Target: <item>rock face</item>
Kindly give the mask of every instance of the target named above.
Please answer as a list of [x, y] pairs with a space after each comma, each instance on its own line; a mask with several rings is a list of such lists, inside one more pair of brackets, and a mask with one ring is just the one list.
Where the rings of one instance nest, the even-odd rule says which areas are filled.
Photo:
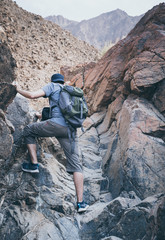
[[158, 100], [156, 97], [160, 91], [160, 86], [163, 86], [164, 82], [164, 57], [164, 21], [163, 17], [164, 11], [164, 5], [160, 5], [147, 13], [125, 39], [121, 41], [108, 51], [104, 56], [87, 76], [85, 80], [85, 90], [88, 96], [88, 103], [92, 112], [98, 111], [103, 107], [112, 102], [121, 94], [127, 96], [132, 93], [152, 101], [157, 107], [161, 108], [161, 113], [163, 110], [163, 105], [164, 101], [163, 96], [163, 91], [158, 97], [163, 102], [158, 104]]
[[104, 46], [109, 44], [113, 44], [120, 40], [128, 34], [131, 29], [135, 26], [142, 16], [138, 16], [134, 17], [127, 15], [127, 13], [119, 9], [113, 11], [102, 14], [94, 18], [93, 18], [79, 22], [72, 21], [62, 17], [63, 16], [49, 16], [45, 18], [48, 20], [54, 22], [63, 28], [69, 31], [76, 37], [94, 46], [99, 49], [103, 48]]
[[14, 73], [15, 62], [14, 58], [13, 58], [10, 50], [5, 41], [4, 33], [3, 35], [2, 33], [1, 38], [2, 40], [0, 44], [0, 59], [1, 57], [0, 66], [0, 159], [2, 159], [2, 162], [8, 158], [9, 158], [12, 151], [13, 138], [11, 134], [12, 133], [14, 132], [14, 128], [10, 122], [7, 119], [5, 115], [4, 111], [6, 111], [9, 105], [13, 100], [16, 94], [16, 90], [14, 86], [10, 84], [13, 80], [15, 76]]
[[14, 73], [13, 69], [16, 65], [16, 63], [9, 48], [5, 42], [5, 34], [1, 32], [1, 27], [0, 30], [0, 37], [1, 41], [0, 46], [0, 78], [0, 83], [5, 82], [11, 83], [13, 81], [14, 77]]
[[[83, 74], [78, 73], [71, 82], [75, 85], [83, 82], [84, 91], [87, 98], [90, 110], [90, 114], [84, 123], [84, 132], [78, 131], [80, 158], [83, 164], [84, 174], [84, 198], [90, 205], [89, 210], [83, 214], [76, 214], [76, 201], [73, 177], [66, 172], [65, 166], [66, 158], [55, 138], [39, 139], [37, 152], [40, 165], [40, 174], [23, 173], [21, 169], [21, 163], [29, 158], [24, 142], [20, 137], [24, 126], [33, 121], [33, 112], [29, 107], [29, 103], [23, 98], [15, 97], [15, 90], [8, 79], [15, 79], [13, 74], [9, 78], [2, 75], [4, 81], [0, 86], [0, 90], [5, 99], [0, 101], [0, 179], [0, 235], [2, 240], [29, 240], [33, 239], [42, 240], [48, 239], [59, 240], [149, 240], [154, 239], [161, 240], [165, 239], [165, 194], [164, 190], [165, 178], [165, 144], [164, 93], [164, 67], [163, 63], [164, 55], [165, 4], [161, 4], [148, 12], [126, 39], [122, 41], [111, 50], [96, 64], [88, 66]], [[10, 53], [4, 63], [10, 68], [10, 74], [14, 72], [13, 59]], [[152, 53], [153, 57], [146, 61]], [[72, 72], [68, 70], [70, 78]]]
[[[76, 64], [82, 64], [98, 60], [98, 51], [93, 47], [82, 41], [78, 40], [67, 31], [63, 30], [57, 25], [49, 21], [45, 21], [42, 17], [28, 12], [18, 7], [14, 1], [10, 0], [2, 0], [0, 3], [0, 34], [1, 38], [5, 36], [7, 43], [16, 62], [11, 62], [12, 65], [16, 63], [17, 67], [15, 71], [17, 81], [24, 89], [33, 90], [37, 90], [49, 82], [52, 74], [60, 71], [60, 67], [64, 65], [68, 66], [72, 66]], [[39, 100], [32, 101], [32, 106], [34, 107], [38, 106], [38, 108], [42, 107]], [[5, 46], [0, 50], [5, 52]], [[3, 70], [5, 72], [5, 66]]]

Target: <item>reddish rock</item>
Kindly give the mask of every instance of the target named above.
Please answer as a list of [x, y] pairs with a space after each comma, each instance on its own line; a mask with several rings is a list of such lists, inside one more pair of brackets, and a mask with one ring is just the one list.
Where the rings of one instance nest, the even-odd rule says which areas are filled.
[[74, 67], [69, 67], [65, 66], [60, 68], [60, 71], [64, 76], [65, 81], [69, 83], [71, 85], [78, 87], [83, 88], [85, 83], [85, 79], [89, 73], [93, 68], [96, 64], [95, 62], [91, 62], [88, 64], [81, 64]]
[[124, 101], [125, 100], [123, 95], [120, 96], [113, 101], [108, 107], [108, 109], [105, 117], [103, 122], [98, 126], [98, 130], [97, 128], [99, 134], [103, 134], [103, 133], [107, 132], [115, 118], [116, 118], [117, 113], [121, 110], [122, 106], [122, 105]]
[[165, 77], [165, 66], [164, 62], [165, 56], [165, 36], [164, 32], [165, 24], [164, 20], [165, 10], [165, 4], [163, 3], [155, 7], [147, 13], [125, 39], [122, 40], [107, 52], [85, 78], [85, 91], [89, 107], [92, 113], [99, 110], [103, 107], [110, 103], [118, 96], [122, 93], [128, 96], [131, 91], [132, 92], [145, 97], [150, 98], [153, 96], [157, 83], [161, 82]]

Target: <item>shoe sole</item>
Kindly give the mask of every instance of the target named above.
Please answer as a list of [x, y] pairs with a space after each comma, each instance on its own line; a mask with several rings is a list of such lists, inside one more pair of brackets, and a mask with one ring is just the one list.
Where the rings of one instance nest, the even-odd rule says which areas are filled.
[[21, 169], [25, 172], [32, 173], [39, 173], [39, 170], [38, 169], [34, 170], [28, 170], [23, 168]]
[[84, 207], [86, 208], [82, 208], [78, 209], [78, 213], [81, 213], [86, 211], [89, 207], [89, 206]]

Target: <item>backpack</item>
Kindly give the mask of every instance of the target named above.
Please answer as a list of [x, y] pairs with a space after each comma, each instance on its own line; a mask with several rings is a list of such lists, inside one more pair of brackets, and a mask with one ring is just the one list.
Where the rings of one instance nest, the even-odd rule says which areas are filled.
[[60, 85], [61, 89], [61, 91], [58, 104], [57, 103], [53, 106], [51, 108], [49, 107], [44, 107], [42, 111], [42, 117], [41, 121], [44, 121], [51, 118], [51, 113], [52, 109], [58, 105], [59, 106], [68, 126], [74, 129], [82, 127], [82, 125], [88, 114], [88, 109], [86, 101], [84, 97], [84, 95], [83, 90], [77, 87], [75, 87], [67, 85], [64, 86]]
[[68, 85], [64, 85], [62, 88], [60, 95], [59, 102], [58, 104], [60, 108], [64, 118], [65, 118], [66, 122], [71, 128], [76, 129], [81, 127], [82, 129], [82, 125], [87, 116], [88, 112], [88, 109], [87, 104], [84, 97], [83, 90], [77, 87], [70, 86]]
[[44, 107], [42, 110], [42, 116], [41, 121], [44, 121], [49, 119], [52, 117], [50, 115], [51, 111], [50, 107]]
[[51, 118], [51, 112], [54, 107], [59, 106], [59, 107], [68, 126], [68, 133], [71, 144], [71, 151], [72, 153], [75, 146], [75, 139], [76, 129], [81, 127], [82, 131], [84, 131], [82, 125], [88, 114], [88, 109], [86, 101], [84, 97], [84, 95], [83, 90], [77, 87], [70, 86], [68, 85], [63, 85], [65, 86], [60, 85], [61, 89], [59, 100], [60, 101], [50, 108], [51, 107], [44, 107], [42, 111], [42, 117], [41, 121], [44, 121]]

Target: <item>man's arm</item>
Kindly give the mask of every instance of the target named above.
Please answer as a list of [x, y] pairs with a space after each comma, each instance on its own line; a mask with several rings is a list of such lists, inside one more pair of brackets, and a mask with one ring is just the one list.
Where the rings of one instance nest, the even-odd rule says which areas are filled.
[[16, 84], [16, 89], [18, 93], [19, 93], [25, 97], [30, 99], [34, 99], [45, 96], [45, 92], [41, 89], [38, 89], [40, 90], [30, 92], [30, 91], [23, 90], [17, 85]]

